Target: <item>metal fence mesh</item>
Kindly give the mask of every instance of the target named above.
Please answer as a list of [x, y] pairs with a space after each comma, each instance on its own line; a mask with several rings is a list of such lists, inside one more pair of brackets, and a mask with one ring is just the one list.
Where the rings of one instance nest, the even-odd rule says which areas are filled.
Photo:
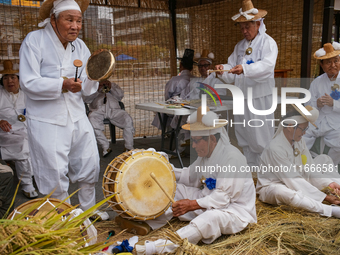
[[[215, 64], [226, 62], [235, 45], [242, 37], [237, 26], [230, 19], [240, 8], [241, 1], [228, 0], [215, 2], [211, 0], [202, 2], [208, 4], [186, 8], [181, 8], [184, 2], [179, 2], [176, 12], [177, 44], [178, 52], [172, 51], [173, 43], [169, 13], [166, 9], [168, 1], [159, 1], [157, 7], [150, 5], [151, 1], [128, 0], [129, 5], [134, 7], [121, 7], [105, 6], [103, 1], [92, 1], [84, 15], [82, 32], [79, 37], [84, 40], [92, 52], [101, 48], [110, 49], [116, 57], [127, 55], [122, 60], [118, 60], [114, 74], [110, 79], [120, 85], [125, 92], [125, 96], [123, 100], [126, 110], [133, 117], [137, 137], [159, 135], [160, 131], [150, 125], [155, 113], [135, 109], [135, 103], [151, 101], [163, 101], [164, 85], [171, 77], [171, 73], [176, 74], [175, 68], [169, 68], [175, 65], [174, 55], [182, 56], [185, 48], [191, 48], [200, 52], [204, 49], [208, 49], [215, 54]], [[265, 21], [267, 32], [277, 41], [279, 52], [276, 69], [293, 69], [287, 77], [299, 77], [301, 63], [303, 1], [285, 0], [274, 1], [268, 0], [261, 1], [253, 0], [254, 6], [268, 11]], [[41, 2], [16, 0], [0, 0], [0, 65], [4, 59], [12, 59], [17, 65], [19, 61], [18, 54], [21, 42], [29, 32], [38, 29], [38, 12]], [[313, 52], [321, 46], [322, 18], [324, 0], [315, 0], [313, 28]], [[318, 74], [313, 71], [319, 71], [316, 61], [312, 60], [312, 66], [313, 76]], [[121, 130], [116, 129], [118, 139], [122, 136]], [[109, 0], [110, 4], [118, 4], [117, 0]], [[193, 72], [198, 75], [196, 66]], [[120, 6], [125, 3], [121, 0]], [[137, 8], [139, 3], [142, 8]]]

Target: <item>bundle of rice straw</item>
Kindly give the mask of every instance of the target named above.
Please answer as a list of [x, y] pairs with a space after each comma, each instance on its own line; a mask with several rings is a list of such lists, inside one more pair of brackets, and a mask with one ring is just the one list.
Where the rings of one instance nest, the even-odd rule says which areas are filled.
[[[224, 235], [219, 238], [209, 245], [201, 243], [197, 245], [189, 245], [174, 232], [186, 224], [176, 219], [172, 220], [170, 226], [151, 233], [140, 239], [153, 240], [166, 237], [173, 242], [181, 246], [176, 250], [177, 254], [237, 254], [241, 255], [246, 254], [256, 255], [271, 254], [323, 254], [327, 255], [332, 254], [340, 254], [340, 219], [323, 217], [315, 213], [310, 213], [304, 210], [297, 209], [289, 206], [273, 206], [257, 201], [256, 205], [258, 220], [257, 224], [251, 224], [244, 230], [239, 233], [232, 235]], [[198, 248], [198, 253], [195, 253]]]
[[[90, 217], [94, 211], [104, 204], [108, 200], [112, 198], [109, 197], [74, 218], [66, 216], [77, 207], [73, 206], [61, 213], [56, 213], [55, 210], [39, 216], [33, 216], [29, 215], [34, 206], [39, 206], [39, 204], [35, 205], [24, 212], [18, 217], [13, 220], [7, 219], [0, 219], [0, 254], [41, 254], [45, 255], [54, 254], [93, 254], [116, 242], [98, 242], [88, 246], [90, 239], [85, 237], [89, 227], [84, 227], [84, 221]], [[67, 219], [61, 220], [62, 217]], [[48, 199], [48, 196], [43, 199]]]
[[211, 255], [218, 254], [211, 251], [205, 249], [196, 245], [190, 243], [186, 238], [182, 239], [177, 233], [172, 231], [169, 229], [165, 229], [164, 232], [165, 232], [165, 236], [171, 241], [179, 246], [176, 250], [176, 255], [189, 255], [193, 254], [198, 255]]

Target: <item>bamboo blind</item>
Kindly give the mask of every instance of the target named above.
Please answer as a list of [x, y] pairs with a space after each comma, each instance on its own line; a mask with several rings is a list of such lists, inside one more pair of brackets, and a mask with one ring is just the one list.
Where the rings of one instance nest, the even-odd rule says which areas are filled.
[[[232, 52], [237, 42], [243, 39], [242, 35], [238, 27], [231, 19], [232, 16], [238, 13], [239, 8], [241, 8], [241, 1], [226, 0], [219, 2], [177, 10], [177, 14], [185, 15], [189, 16], [186, 24], [189, 28], [190, 33], [177, 35], [182, 41], [184, 36], [187, 42], [185, 47], [194, 49], [196, 51], [202, 52], [203, 49], [207, 49], [215, 54], [214, 64], [226, 63], [229, 56]], [[276, 69], [293, 69], [293, 71], [288, 73], [289, 77], [300, 77], [301, 61], [302, 35], [303, 1], [286, 0], [288, 1], [253, 0], [253, 3], [256, 8], [269, 11], [264, 20], [267, 30], [266, 32], [277, 42], [279, 52], [276, 65]], [[312, 53], [321, 47], [323, 8], [324, 0], [315, 0], [313, 24], [313, 44]], [[312, 60], [312, 73], [315, 69], [316, 61]]]
[[[117, 61], [116, 70], [111, 79], [122, 87], [125, 92], [124, 103], [127, 111], [133, 118], [136, 130], [135, 137], [159, 135], [159, 131], [150, 125], [155, 114], [145, 111], [135, 110], [135, 104], [140, 102], [155, 101], [162, 101], [165, 83], [171, 78], [171, 73], [176, 74], [176, 56], [181, 57], [185, 48], [191, 48], [200, 52], [205, 48], [215, 54], [214, 64], [226, 63], [236, 43], [243, 38], [238, 28], [230, 18], [236, 14], [241, 6], [241, 0], [236, 1], [230, 0], [185, 0], [177, 1], [176, 19], [178, 52], [173, 49], [173, 40], [167, 0], [126, 0], [122, 1], [110, 0], [106, 1], [102, 0], [98, 1], [92, 0], [89, 8], [85, 13], [82, 31], [80, 36], [86, 43], [92, 52], [100, 48], [109, 48], [116, 56], [123, 53], [138, 60]], [[254, 6], [268, 11], [265, 22], [268, 34], [274, 38], [278, 45], [279, 53], [275, 69], [293, 69], [287, 76], [291, 78], [299, 78], [301, 66], [302, 28], [303, 1], [283, 0], [276, 1], [264, 0], [253, 0]], [[0, 3], [0, 66], [4, 59], [12, 59], [17, 64], [19, 63], [18, 54], [21, 42], [29, 32], [37, 29], [38, 17], [38, 10], [37, 3], [33, 1], [24, 1], [22, 6]], [[315, 0], [314, 7], [313, 30], [313, 53], [321, 46], [323, 10], [324, 0]], [[319, 69], [315, 61], [312, 57], [312, 72], [315, 77]], [[117, 131], [117, 136], [121, 137], [122, 133]], [[196, 67], [194, 72], [198, 75]]]

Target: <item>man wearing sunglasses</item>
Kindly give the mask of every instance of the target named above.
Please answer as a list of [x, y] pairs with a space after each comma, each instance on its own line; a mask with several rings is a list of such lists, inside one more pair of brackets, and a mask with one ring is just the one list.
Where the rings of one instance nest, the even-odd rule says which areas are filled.
[[[209, 76], [208, 70], [214, 69], [213, 68], [212, 64], [215, 57], [214, 54], [207, 49], [203, 49], [202, 54], [198, 51], [195, 55], [194, 62], [196, 60], [199, 73], [201, 77], [190, 78], [190, 82], [187, 86], [182, 92], [180, 96], [182, 99], [191, 100], [196, 99], [200, 99], [201, 90], [198, 88], [205, 88], [202, 83], [207, 84], [213, 87], [217, 84], [221, 84], [226, 83], [223, 79], [216, 79], [215, 76]], [[215, 89], [219, 95], [226, 95], [226, 89]]]
[[[310, 106], [305, 107], [312, 115], [306, 115], [301, 112], [294, 106], [296, 110], [290, 112], [285, 116], [273, 138], [269, 145], [265, 148], [261, 156], [262, 167], [258, 173], [258, 179], [256, 189], [260, 200], [267, 203], [275, 205], [280, 205], [285, 204], [312, 212], [318, 213], [323, 216], [340, 218], [340, 207], [323, 204], [322, 202], [325, 201], [331, 204], [340, 204], [340, 200], [337, 195], [340, 194], [340, 176], [330, 157], [326, 155], [320, 155], [313, 159], [307, 147], [303, 136], [308, 128], [308, 124], [313, 125], [319, 114], [318, 110]], [[328, 195], [321, 191], [325, 189], [330, 190]]]

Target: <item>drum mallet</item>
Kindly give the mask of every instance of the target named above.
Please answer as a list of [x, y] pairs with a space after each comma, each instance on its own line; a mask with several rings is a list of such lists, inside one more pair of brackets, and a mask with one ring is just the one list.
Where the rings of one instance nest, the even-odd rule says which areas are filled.
[[207, 71], [209, 76], [210, 73], [217, 72], [228, 72], [231, 70], [209, 70]]
[[75, 78], [75, 82], [77, 82], [78, 70], [78, 68], [82, 66], [82, 64], [83, 64], [81, 60], [77, 59], [73, 61], [73, 63], [76, 68]]
[[170, 196], [160, 183], [158, 181], [156, 178], [155, 174], [152, 172], [151, 171], [150, 175], [155, 181], [162, 190], [167, 197], [169, 198], [172, 203], [175, 203], [174, 199]]

